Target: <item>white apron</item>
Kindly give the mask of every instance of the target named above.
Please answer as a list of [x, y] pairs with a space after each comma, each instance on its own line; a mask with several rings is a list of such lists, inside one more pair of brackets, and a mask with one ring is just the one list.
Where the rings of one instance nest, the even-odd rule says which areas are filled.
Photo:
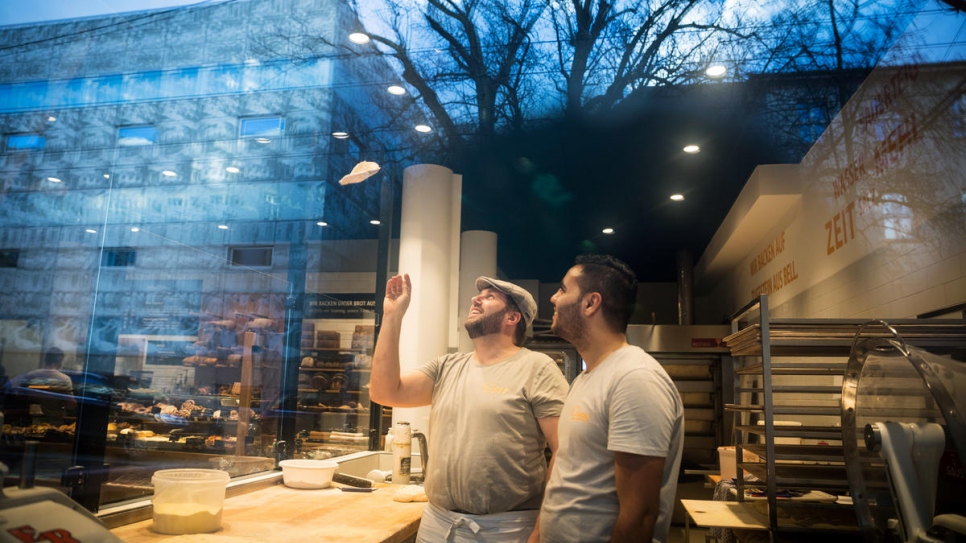
[[453, 512], [428, 503], [424, 509], [416, 541], [420, 543], [525, 543], [532, 532], [539, 514], [539, 510], [516, 511], [487, 515], [476, 515]]

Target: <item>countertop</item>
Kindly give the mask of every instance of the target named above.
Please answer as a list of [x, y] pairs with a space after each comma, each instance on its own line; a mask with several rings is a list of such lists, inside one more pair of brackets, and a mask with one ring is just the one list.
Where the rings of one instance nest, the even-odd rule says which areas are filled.
[[154, 542], [185, 543], [197, 542], [232, 543], [264, 543], [302, 541], [324, 541], [328, 543], [401, 543], [416, 533], [425, 503], [399, 503], [392, 499], [398, 486], [376, 483], [378, 490], [369, 493], [340, 491], [338, 483], [327, 489], [309, 490], [292, 489], [279, 484], [257, 491], [225, 499], [221, 531], [210, 534], [172, 536], [155, 533], [151, 530], [152, 520], [146, 520], [113, 529], [112, 533], [129, 543]]

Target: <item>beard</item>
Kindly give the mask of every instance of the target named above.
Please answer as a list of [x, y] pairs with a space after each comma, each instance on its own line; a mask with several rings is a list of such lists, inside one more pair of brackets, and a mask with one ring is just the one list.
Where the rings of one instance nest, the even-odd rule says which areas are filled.
[[586, 324], [580, 317], [577, 303], [568, 305], [556, 307], [555, 317], [551, 326], [551, 332], [568, 342], [572, 343], [583, 336], [585, 332]]
[[503, 318], [508, 310], [504, 309], [498, 313], [483, 316], [477, 319], [466, 319], [464, 326], [470, 338], [474, 339], [478, 337], [499, 333], [501, 331]]

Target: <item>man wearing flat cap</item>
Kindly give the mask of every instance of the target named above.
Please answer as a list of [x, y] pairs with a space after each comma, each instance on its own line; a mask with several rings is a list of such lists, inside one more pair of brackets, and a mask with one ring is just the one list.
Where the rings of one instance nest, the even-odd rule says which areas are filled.
[[480, 293], [474, 297], [464, 325], [474, 345], [473, 352], [444, 354], [413, 371], [400, 373], [399, 344], [401, 324], [411, 299], [412, 284], [408, 275], [392, 277], [387, 284], [381, 331], [374, 351], [370, 389], [371, 400], [384, 405], [403, 408], [431, 405], [428, 473], [424, 485], [429, 502], [423, 512], [417, 542], [520, 542], [540, 540], [535, 528], [548, 472], [545, 450], [557, 451], [557, 423], [568, 387], [565, 377], [551, 358], [523, 347], [527, 329], [537, 314], [536, 302], [526, 290], [509, 282], [486, 277], [477, 278], [476, 287]]

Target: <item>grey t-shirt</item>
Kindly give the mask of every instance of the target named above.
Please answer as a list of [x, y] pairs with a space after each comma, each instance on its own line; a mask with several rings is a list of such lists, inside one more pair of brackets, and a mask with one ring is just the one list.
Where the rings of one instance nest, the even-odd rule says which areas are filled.
[[515, 510], [539, 509], [546, 480], [545, 440], [537, 419], [559, 417], [568, 386], [565, 377], [550, 357], [522, 348], [518, 352], [498, 363], [484, 366], [474, 362], [473, 353], [458, 353], [441, 356], [418, 369], [435, 381], [430, 416], [429, 460], [425, 489], [430, 502], [445, 509], [476, 514], [492, 514]]
[[643, 456], [664, 457], [665, 463], [660, 492], [660, 511], [654, 530], [653, 541], [666, 541], [670, 525], [684, 436], [683, 405], [675, 385], [657, 361], [637, 346], [625, 346], [614, 352], [592, 371], [582, 373], [574, 380], [558, 425], [559, 446], [540, 516], [542, 542], [608, 542], [619, 512], [615, 477], [614, 452], [624, 452]]

